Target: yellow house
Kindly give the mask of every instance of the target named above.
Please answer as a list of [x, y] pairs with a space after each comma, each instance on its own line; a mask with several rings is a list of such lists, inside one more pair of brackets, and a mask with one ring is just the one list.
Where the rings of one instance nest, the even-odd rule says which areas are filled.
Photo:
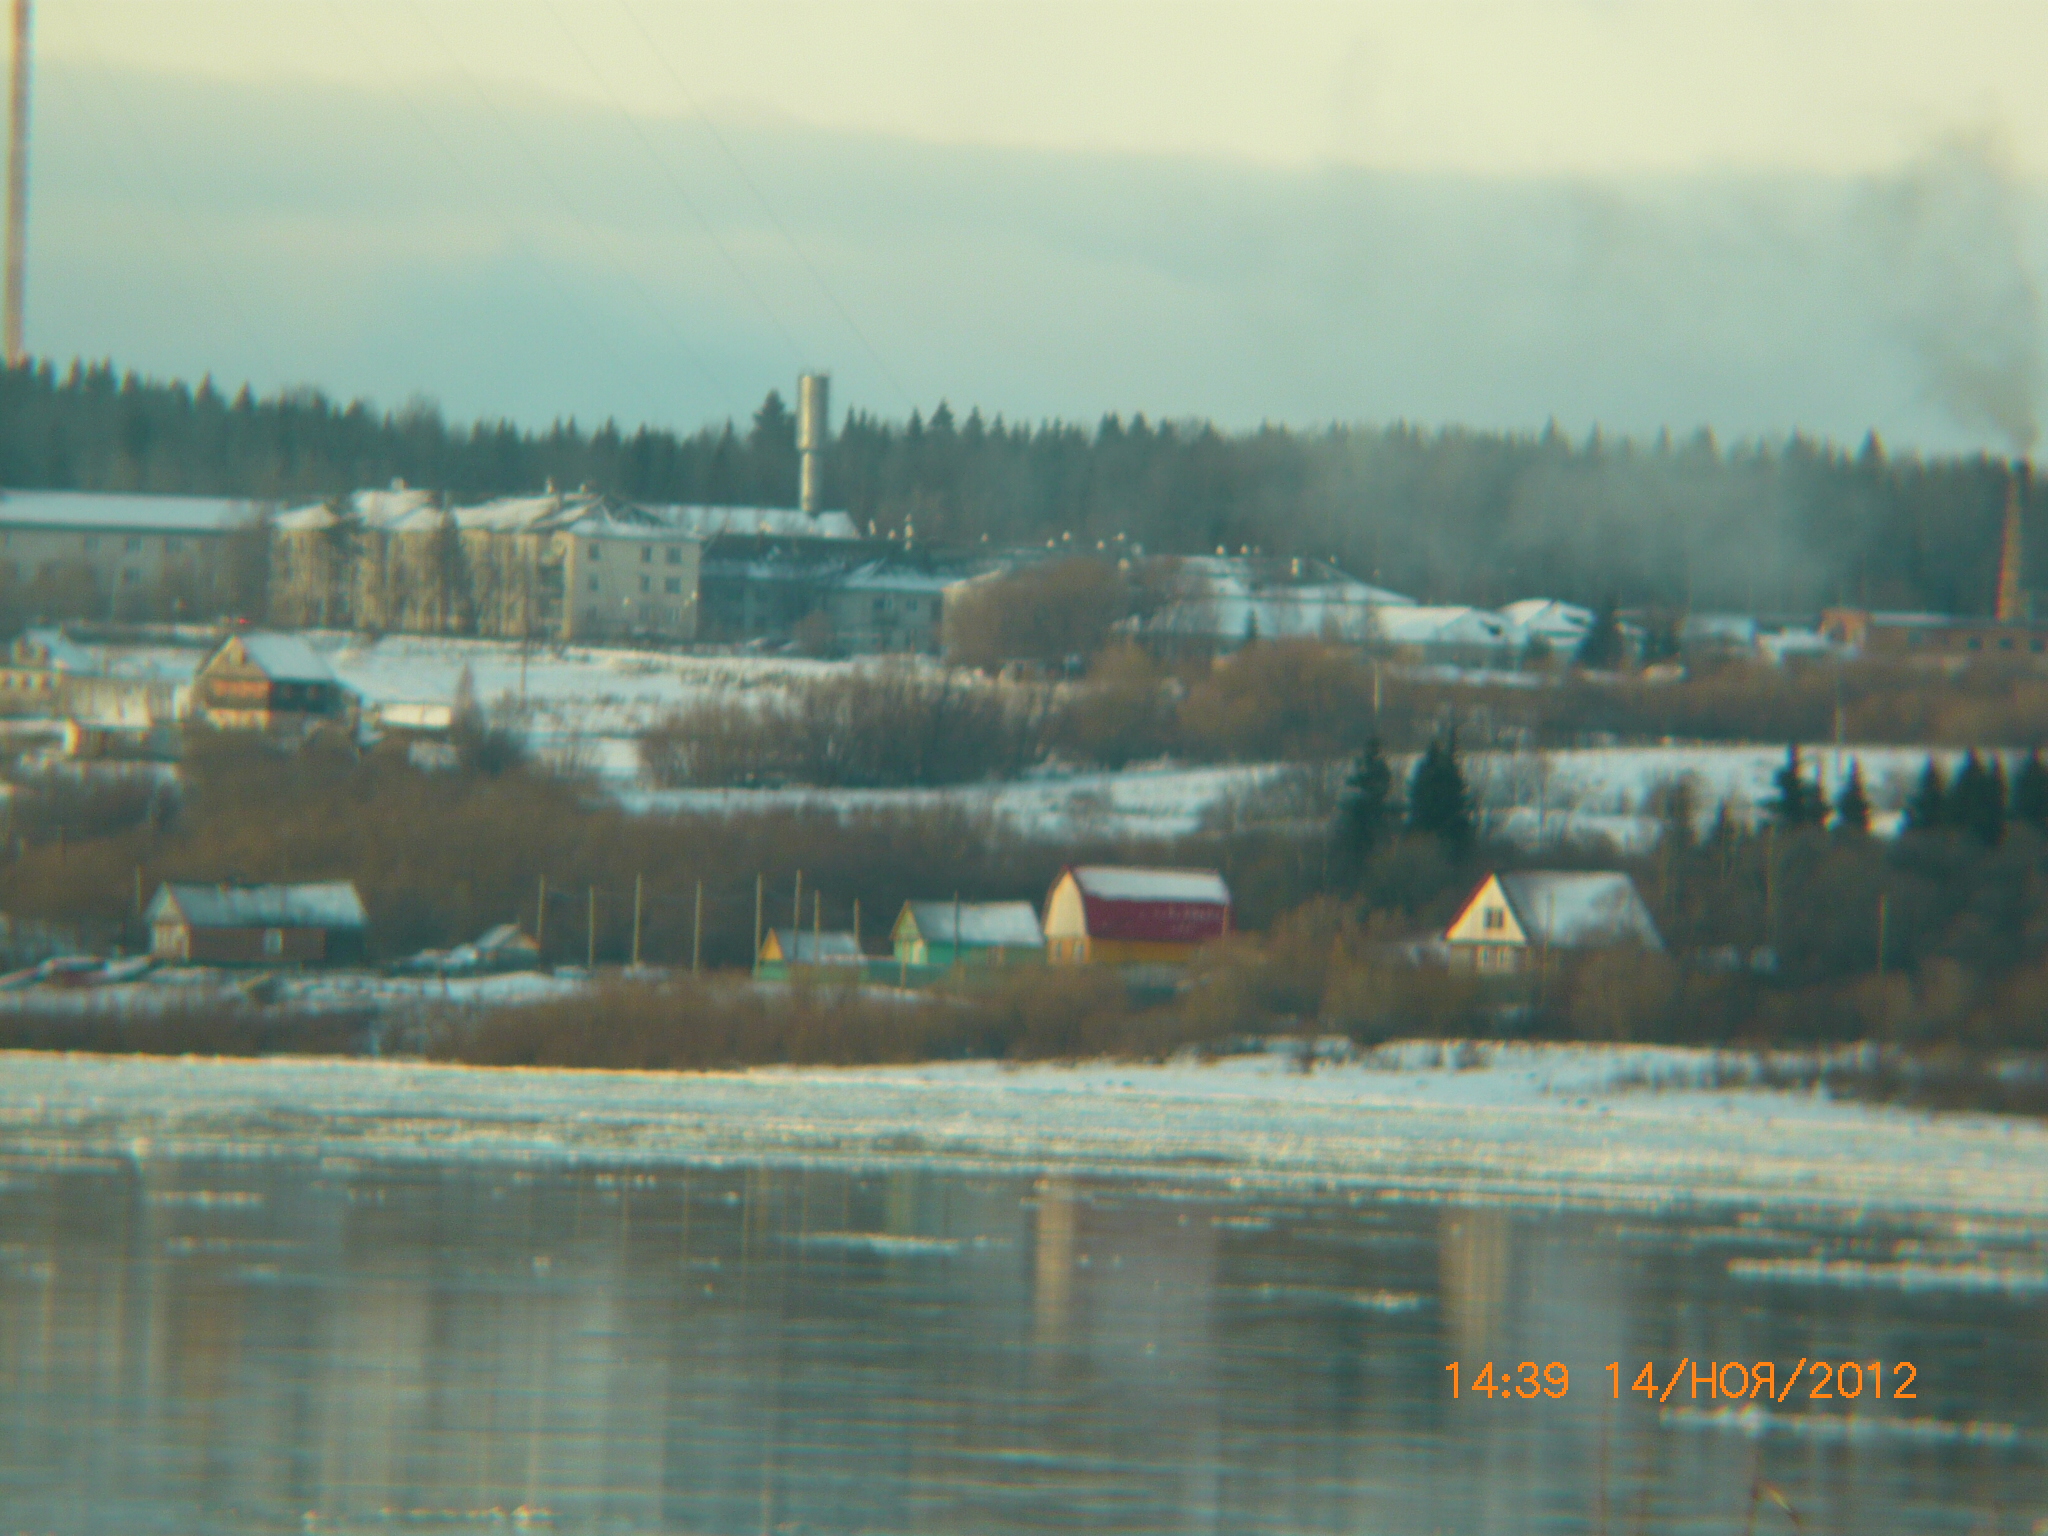
[[1634, 947], [1661, 951], [1663, 945], [1652, 917], [1631, 878], [1624, 873], [1532, 871], [1488, 876], [1445, 930], [1444, 943], [1451, 965], [1488, 974], [1514, 974], [1551, 949], [1577, 950]]

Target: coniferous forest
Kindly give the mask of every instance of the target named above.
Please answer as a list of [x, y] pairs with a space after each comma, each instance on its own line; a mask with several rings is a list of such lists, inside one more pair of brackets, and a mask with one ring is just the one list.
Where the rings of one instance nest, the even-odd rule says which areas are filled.
[[[1205, 423], [1107, 415], [1097, 424], [1015, 422], [941, 404], [897, 422], [856, 411], [837, 423], [827, 469], [827, 501], [881, 532], [913, 525], [920, 542], [1139, 546], [1156, 553], [1242, 549], [1333, 559], [1353, 574], [1423, 599], [1492, 605], [1529, 595], [1672, 609], [1800, 613], [1832, 602], [1970, 613], [1989, 609], [2010, 467], [1996, 458], [1889, 455], [1873, 434], [1852, 450], [1795, 434], [1781, 441], [1723, 445], [1705, 430], [1647, 441], [1393, 425], [1270, 426], [1234, 434]], [[393, 412], [300, 389], [258, 399], [250, 390], [143, 379], [104, 363], [59, 368], [44, 360], [0, 373], [0, 486], [223, 494], [285, 504], [403, 479], [462, 501], [556, 484], [660, 503], [792, 505], [796, 480], [794, 416], [773, 391], [748, 423], [716, 422], [691, 431], [558, 421], [540, 429], [504, 421], [452, 424], [423, 402]]]

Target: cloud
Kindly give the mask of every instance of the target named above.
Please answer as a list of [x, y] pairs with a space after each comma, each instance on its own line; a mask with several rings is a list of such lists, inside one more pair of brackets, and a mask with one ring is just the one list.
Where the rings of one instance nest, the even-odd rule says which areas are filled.
[[[1852, 439], [1874, 425], [1894, 444], [1972, 444], [1989, 429], [1944, 409], [1926, 390], [1922, 351], [1901, 344], [1891, 293], [1871, 264], [1870, 186], [1826, 177], [1501, 178], [1245, 166], [1194, 158], [983, 148], [761, 123], [723, 129], [745, 175], [699, 122], [640, 119], [646, 142], [612, 111], [523, 93], [180, 81], [77, 64], [51, 65], [41, 78], [28, 331], [33, 351], [108, 356], [154, 372], [321, 386], [394, 404], [424, 389], [454, 413], [692, 425], [750, 409], [807, 363], [835, 368], [835, 402], [899, 415], [942, 398], [1015, 417], [1200, 414], [1228, 424], [1388, 419], [1640, 433], [1710, 424], [1726, 439], [1802, 428]], [[2015, 229], [2039, 226], [2039, 199], [2007, 189]]]

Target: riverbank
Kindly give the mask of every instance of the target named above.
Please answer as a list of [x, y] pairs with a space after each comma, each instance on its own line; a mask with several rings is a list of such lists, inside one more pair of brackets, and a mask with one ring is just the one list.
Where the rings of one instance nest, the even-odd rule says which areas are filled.
[[1947, 1218], [2021, 1227], [2048, 1222], [2048, 1126], [2011, 1118], [1923, 1113], [1777, 1089], [1715, 1087], [1714, 1053], [1649, 1047], [1477, 1045], [1466, 1051], [1425, 1041], [1302, 1072], [1292, 1057], [1264, 1055], [1161, 1064], [1007, 1065], [973, 1062], [888, 1067], [665, 1073], [490, 1069], [412, 1062], [273, 1058], [247, 1061], [13, 1053], [0, 1057], [0, 1163], [57, 1156], [277, 1157], [645, 1166], [734, 1161], [886, 1167], [925, 1165], [1113, 1174], [1270, 1190], [1341, 1190], [1376, 1199], [1423, 1198], [1625, 1209], [1724, 1207]]

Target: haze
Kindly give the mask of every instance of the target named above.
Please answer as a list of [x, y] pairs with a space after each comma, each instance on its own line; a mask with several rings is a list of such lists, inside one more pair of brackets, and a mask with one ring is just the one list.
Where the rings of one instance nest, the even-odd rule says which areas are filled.
[[2048, 11], [2035, 5], [1587, 4], [1272, 6], [906, 4], [678, 6], [599, 0], [589, 5], [45, 5], [39, 8], [27, 341], [32, 352], [273, 388], [301, 382], [395, 406], [422, 391], [451, 414], [694, 424], [749, 409], [807, 364], [833, 368], [836, 403], [898, 416], [941, 399], [1015, 416], [1203, 415], [1231, 425], [1349, 419], [1651, 433], [1710, 425], [1724, 436], [1881, 432], [1897, 446], [2007, 448], [2031, 438], [2041, 365], [2036, 278], [2046, 249]]

